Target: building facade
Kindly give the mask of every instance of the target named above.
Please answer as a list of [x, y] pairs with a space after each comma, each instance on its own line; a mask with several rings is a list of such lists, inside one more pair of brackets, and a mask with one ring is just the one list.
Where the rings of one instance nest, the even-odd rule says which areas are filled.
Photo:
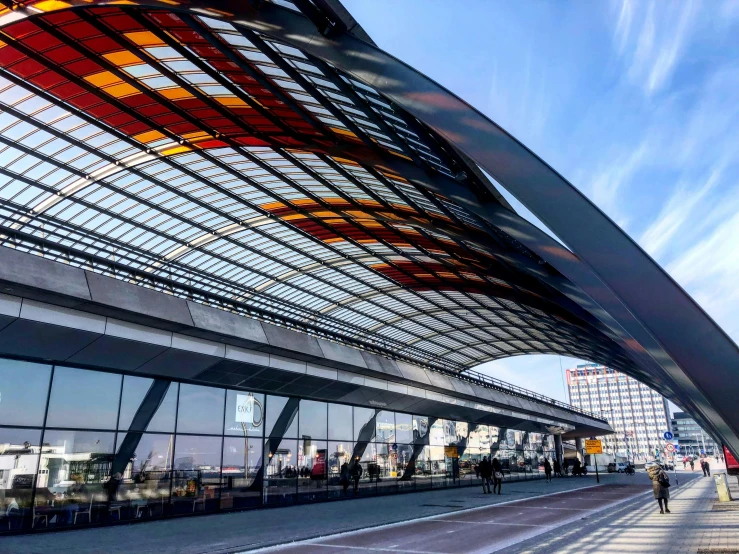
[[566, 371], [569, 400], [574, 405], [598, 414], [610, 422], [616, 434], [600, 437], [604, 442], [604, 452], [619, 459], [645, 460], [655, 457], [664, 447], [663, 433], [670, 429], [669, 410], [666, 400], [660, 394], [634, 379], [609, 367], [597, 364], [582, 364]]
[[680, 449], [681, 455], [699, 455], [703, 452], [709, 456], [714, 456], [722, 452], [721, 446], [717, 444], [711, 436], [703, 430], [691, 416], [684, 412], [676, 412], [672, 414], [671, 427], [674, 438]]
[[[545, 458], [553, 459], [553, 435], [391, 410], [218, 387], [205, 386], [160, 379], [0, 358], [0, 490], [4, 531], [73, 527], [91, 524], [244, 509], [266, 505], [285, 504], [480, 484], [476, 469], [483, 456], [496, 456], [501, 460], [506, 480], [538, 478]], [[146, 405], [157, 392], [162, 397], [152, 408]]]

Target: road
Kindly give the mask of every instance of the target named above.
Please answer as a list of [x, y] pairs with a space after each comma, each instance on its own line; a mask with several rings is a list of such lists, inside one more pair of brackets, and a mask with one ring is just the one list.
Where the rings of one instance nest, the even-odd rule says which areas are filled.
[[447, 514], [416, 519], [406, 522], [387, 525], [259, 550], [264, 553], [297, 554], [352, 552], [387, 552], [425, 554], [457, 554], [461, 552], [473, 554], [489, 554], [496, 551], [509, 550], [511, 546], [543, 533], [583, 520], [596, 513], [608, 509], [628, 500], [651, 493], [643, 484], [605, 484], [571, 491], [542, 495], [534, 498], [463, 510]]

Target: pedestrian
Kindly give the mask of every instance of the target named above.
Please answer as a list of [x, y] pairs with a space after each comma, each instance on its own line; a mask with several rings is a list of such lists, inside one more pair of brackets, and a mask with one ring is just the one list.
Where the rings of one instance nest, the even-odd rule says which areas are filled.
[[669, 476], [659, 464], [655, 464], [647, 469], [648, 475], [652, 482], [654, 497], [658, 502], [660, 509], [660, 514], [669, 513], [671, 512], [668, 508], [669, 492], [670, 483], [669, 482]]
[[348, 495], [348, 489], [350, 482], [350, 470], [349, 465], [346, 461], [341, 465], [340, 472], [340, 482], [342, 486], [343, 490], [343, 495], [346, 496]]
[[703, 460], [702, 461], [702, 468], [704, 476], [710, 476], [710, 466], [707, 458]]
[[568, 475], [569, 469], [569, 461], [566, 459], [565, 458], [563, 465], [564, 475]]
[[552, 467], [548, 459], [545, 458], [544, 463], [544, 468], [546, 480], [547, 482], [551, 482], [552, 471]]
[[580, 458], [576, 458], [573, 463], [572, 475], [575, 476], [580, 476], [580, 471], [581, 463], [579, 459]]
[[480, 474], [482, 478], [482, 483], [483, 493], [491, 493], [490, 487], [490, 483], [492, 474], [492, 465], [487, 456], [486, 455], [480, 463]]
[[559, 476], [557, 477], [562, 477], [562, 472], [561, 465], [558, 459], [556, 459], [555, 458], [553, 467], [554, 471], [554, 475]]
[[502, 486], [503, 472], [501, 464], [497, 457], [492, 461], [493, 493], [494, 495], [497, 487], [497, 494], [500, 495]]
[[694, 471], [694, 460], [695, 459], [691, 458], [689, 464], [690, 462], [691, 471]]
[[715, 458], [717, 465], [719, 461], [719, 459], [718, 454], [717, 456], [716, 454]]
[[686, 466], [687, 462], [685, 458], [683, 460], [683, 469], [686, 470]]
[[357, 458], [354, 463], [353, 467], [351, 469], [351, 474], [353, 482], [353, 491], [356, 496], [358, 494], [358, 490], [359, 482], [361, 478], [363, 472], [363, 468], [359, 462], [359, 458]]

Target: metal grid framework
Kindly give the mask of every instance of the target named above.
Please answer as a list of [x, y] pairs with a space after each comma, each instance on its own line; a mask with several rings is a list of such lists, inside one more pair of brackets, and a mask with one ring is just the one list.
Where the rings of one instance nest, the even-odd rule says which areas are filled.
[[484, 189], [471, 169], [439, 137], [369, 87], [294, 48], [210, 16], [131, 6], [89, 6], [66, 9], [64, 3], [43, 1], [11, 5], [0, 17], [0, 243], [163, 291], [432, 368], [460, 372], [488, 360], [526, 353], [567, 354], [608, 364], [618, 369], [632, 365], [615, 344], [589, 323], [572, 314], [561, 295], [504, 262], [499, 252], [514, 252], [536, 261], [536, 256], [453, 201], [432, 192], [407, 177], [413, 169], [432, 179], [452, 179], [479, 192]]

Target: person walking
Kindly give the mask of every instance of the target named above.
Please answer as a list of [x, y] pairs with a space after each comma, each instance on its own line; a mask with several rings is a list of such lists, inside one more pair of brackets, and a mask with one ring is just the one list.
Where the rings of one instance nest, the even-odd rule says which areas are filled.
[[558, 459], [556, 459], [555, 458], [553, 467], [554, 473], [555, 476], [562, 477], [562, 472], [561, 465]]
[[343, 490], [343, 495], [346, 496], [348, 495], [348, 489], [350, 482], [350, 470], [349, 465], [346, 461], [341, 465], [340, 472], [340, 482], [342, 486]]
[[671, 513], [668, 508], [669, 492], [670, 483], [668, 474], [664, 470], [659, 464], [656, 464], [647, 469], [648, 475], [652, 482], [654, 497], [658, 502], [660, 509], [660, 514]]
[[575, 476], [580, 476], [580, 473], [581, 463], [579, 459], [580, 458], [576, 458], [573, 463], [572, 475]]
[[491, 466], [492, 466], [493, 488], [493, 494], [495, 494], [497, 487], [497, 494], [500, 495], [502, 486], [503, 474], [502, 467], [500, 462], [497, 457], [493, 459]]
[[702, 468], [704, 476], [710, 476], [710, 466], [707, 458], [703, 460], [702, 461]]
[[552, 472], [552, 467], [548, 459], [546, 458], [545, 457], [544, 464], [544, 468], [546, 480], [547, 482], [551, 482]]
[[480, 463], [480, 475], [482, 478], [482, 483], [483, 493], [491, 493], [490, 484], [492, 473], [492, 465], [487, 456], [486, 455]]
[[695, 459], [691, 458], [689, 464], [690, 462], [691, 471], [694, 471], [694, 460]]
[[358, 457], [351, 469], [351, 474], [353, 482], [353, 492], [356, 496], [358, 493], [359, 482], [363, 472], [363, 469], [360, 463]]
[[563, 465], [563, 469], [565, 477], [566, 476], [569, 474], [569, 461], [566, 459], [565, 458]]

